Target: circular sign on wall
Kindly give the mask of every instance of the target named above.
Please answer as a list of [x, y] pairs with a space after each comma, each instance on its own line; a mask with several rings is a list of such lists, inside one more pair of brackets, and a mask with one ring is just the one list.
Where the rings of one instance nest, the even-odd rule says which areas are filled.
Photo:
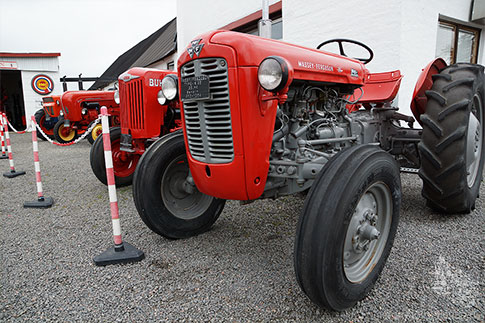
[[52, 80], [49, 76], [42, 74], [38, 74], [40, 75], [37, 75], [33, 78], [31, 83], [33, 90], [37, 93], [41, 95], [45, 95], [49, 94], [53, 91], [54, 85], [53, 81]]

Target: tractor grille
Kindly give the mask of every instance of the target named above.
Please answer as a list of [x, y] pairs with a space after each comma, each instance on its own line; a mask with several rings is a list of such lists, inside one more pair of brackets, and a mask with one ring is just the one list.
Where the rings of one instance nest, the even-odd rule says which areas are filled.
[[143, 130], [145, 127], [145, 122], [144, 117], [145, 113], [145, 109], [143, 101], [143, 81], [139, 79], [135, 79], [126, 83], [122, 81], [119, 81], [120, 105], [121, 126], [124, 128], [128, 128], [134, 130]]
[[204, 75], [209, 76], [209, 87], [210, 99], [193, 101], [184, 101], [183, 103], [185, 122], [185, 128], [188, 140], [188, 144], [191, 155], [196, 160], [207, 163], [227, 163], [232, 161], [234, 157], [234, 151], [231, 120], [229, 85], [227, 66], [227, 62], [222, 58], [204, 58], [191, 61], [182, 66], [181, 70], [182, 78]]

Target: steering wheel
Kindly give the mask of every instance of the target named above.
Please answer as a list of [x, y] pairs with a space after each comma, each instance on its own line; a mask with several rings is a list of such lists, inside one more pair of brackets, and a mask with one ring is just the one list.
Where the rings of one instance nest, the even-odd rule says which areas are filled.
[[368, 63], [372, 60], [374, 55], [372, 50], [366, 45], [358, 41], [353, 40], [349, 39], [338, 38], [336, 39], [331, 39], [323, 42], [317, 46], [317, 50], [324, 46], [331, 43], [337, 43], [339, 47], [340, 55], [347, 57], [348, 57], [345, 53], [343, 43], [352, 43], [364, 48], [369, 54], [369, 58], [353, 58], [360, 61], [364, 64]]

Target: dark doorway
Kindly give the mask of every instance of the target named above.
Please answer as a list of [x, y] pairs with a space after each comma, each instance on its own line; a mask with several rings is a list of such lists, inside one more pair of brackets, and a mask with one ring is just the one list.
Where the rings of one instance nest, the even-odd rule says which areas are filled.
[[21, 71], [0, 70], [0, 110], [6, 113], [10, 123], [17, 129], [20, 130], [25, 129], [26, 126], [25, 113], [23, 92], [21, 75]]

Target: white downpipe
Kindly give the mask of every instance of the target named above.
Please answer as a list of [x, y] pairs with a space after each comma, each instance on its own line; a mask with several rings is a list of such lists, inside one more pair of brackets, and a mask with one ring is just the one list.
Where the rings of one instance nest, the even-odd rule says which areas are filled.
[[264, 38], [271, 38], [271, 32], [272, 22], [269, 18], [269, 0], [262, 0], [262, 18], [258, 23], [258, 25], [259, 35]]

